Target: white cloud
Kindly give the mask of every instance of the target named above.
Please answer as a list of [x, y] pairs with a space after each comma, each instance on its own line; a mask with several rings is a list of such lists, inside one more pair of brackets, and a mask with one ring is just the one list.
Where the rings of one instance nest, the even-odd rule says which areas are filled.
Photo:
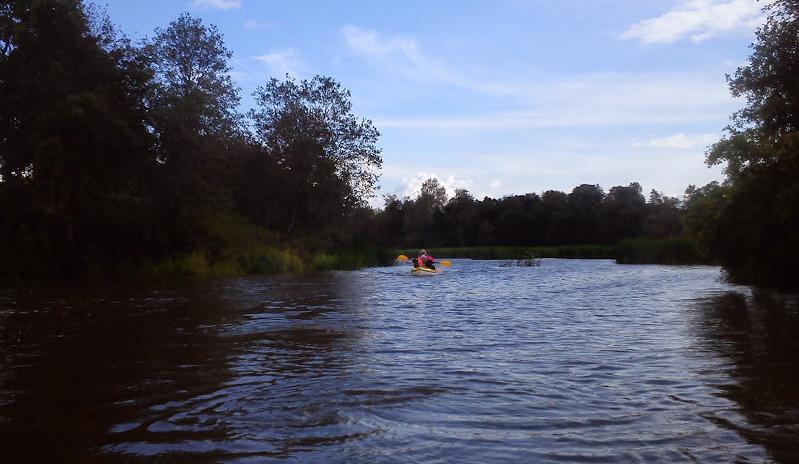
[[292, 48], [271, 51], [270, 53], [252, 57], [256, 60], [268, 66], [272, 75], [280, 78], [285, 77], [286, 74], [297, 75], [301, 66], [298, 57], [298, 52]]
[[529, 90], [528, 105], [535, 109], [484, 113], [461, 116], [389, 117], [374, 116], [373, 120], [380, 128], [404, 128], [420, 130], [501, 131], [563, 127], [577, 127], [710, 122], [724, 121], [735, 107], [734, 100], [729, 94], [722, 78], [716, 75], [678, 74], [669, 75], [657, 74], [590, 74], [561, 79], [555, 82], [538, 82]]
[[341, 32], [351, 51], [358, 55], [370, 60], [383, 67], [388, 67], [392, 70], [412, 79], [425, 81], [438, 80], [451, 81], [449, 73], [440, 65], [422, 55], [418, 48], [417, 42], [413, 39], [397, 35], [393, 36], [385, 35], [373, 30], [366, 30], [353, 25], [342, 27]]
[[465, 89], [479, 95], [510, 97], [513, 109], [475, 114], [439, 115], [372, 117], [379, 127], [430, 130], [456, 130], [501, 131], [540, 128], [600, 126], [627, 124], [709, 122], [725, 120], [734, 109], [732, 98], [721, 74], [600, 73], [563, 77], [549, 81], [540, 77], [524, 82], [493, 76], [475, 76], [465, 69], [451, 69], [443, 63], [425, 56], [415, 40], [404, 36], [384, 34], [350, 25], [342, 28], [341, 32], [351, 51], [388, 74], [429, 84], [440, 84]]
[[673, 135], [649, 140], [644, 142], [638, 142], [633, 144], [633, 148], [646, 147], [668, 149], [686, 150], [690, 149], [703, 148], [719, 140], [719, 134], [710, 133], [691, 135], [690, 136], [683, 133], [678, 133]]
[[388, 35], [372, 30], [367, 30], [349, 24], [340, 30], [352, 52], [392, 75], [398, 75], [408, 79], [426, 83], [440, 83], [469, 90], [486, 95], [498, 96], [527, 97], [530, 86], [528, 82], [519, 83], [480, 79], [474, 76], [472, 72], [463, 69], [453, 70], [441, 62], [424, 54], [415, 39], [399, 35]]
[[350, 47], [355, 51], [365, 55], [380, 56], [386, 56], [396, 52], [401, 54], [408, 58], [413, 60], [418, 58], [417, 46], [415, 40], [409, 39], [399, 36], [390, 37], [371, 30], [365, 30], [353, 25], [349, 25], [342, 28], [341, 31]]
[[502, 181], [502, 180], [497, 178], [497, 179], [492, 180], [490, 184], [489, 183], [489, 188], [492, 190], [496, 190], [502, 187], [503, 182]]
[[628, 40], [638, 40], [643, 43], [673, 43], [685, 39], [698, 43], [713, 37], [734, 32], [750, 31], [762, 21], [762, 8], [764, 4], [770, 2], [759, 2], [755, 0], [683, 0], [679, 6], [675, 9], [653, 18], [646, 19], [634, 24], [619, 37]]
[[196, 8], [225, 10], [236, 9], [240, 8], [243, 3], [239, 0], [193, 0], [191, 5]]
[[244, 24], [244, 28], [248, 30], [269, 29], [274, 29], [278, 27], [278, 23], [266, 22], [262, 22], [252, 19], [248, 19]]

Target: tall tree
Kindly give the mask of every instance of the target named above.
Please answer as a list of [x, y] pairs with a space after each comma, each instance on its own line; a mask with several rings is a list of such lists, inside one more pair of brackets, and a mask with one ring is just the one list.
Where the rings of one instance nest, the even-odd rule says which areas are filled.
[[[766, 7], [767, 21], [759, 28], [749, 61], [728, 78], [732, 95], [746, 97], [746, 106], [734, 115], [725, 137], [709, 149], [706, 160], [709, 165], [723, 164], [727, 178], [721, 189], [714, 187], [707, 200], [692, 202], [708, 211], [708, 219], [689, 224], [699, 238], [704, 249], [712, 251], [733, 279], [746, 282], [791, 286], [798, 286], [792, 277], [794, 264], [799, 257], [799, 176], [799, 57], [799, 3], [795, 0], [777, 0]], [[697, 214], [689, 214], [689, 218], [695, 218]]]
[[470, 193], [465, 189], [456, 189], [455, 194], [446, 205], [444, 211], [444, 232], [446, 235], [445, 244], [457, 246], [473, 246], [476, 240], [479, 214], [479, 207], [477, 203]]
[[414, 246], [427, 246], [434, 243], [437, 237], [434, 229], [437, 215], [443, 209], [447, 199], [445, 187], [435, 178], [431, 178], [424, 181], [421, 186], [419, 196], [406, 206], [404, 217], [403, 230], [410, 244]]
[[352, 112], [351, 93], [330, 77], [316, 76], [309, 80], [298, 81], [287, 76], [285, 82], [272, 78], [267, 84], [257, 89], [255, 95], [258, 108], [250, 113], [255, 123], [257, 137], [279, 158], [286, 147], [300, 139], [314, 140], [324, 151], [324, 155], [335, 164], [337, 174], [349, 184], [350, 192], [347, 199], [357, 204], [365, 201], [373, 192], [377, 179], [377, 172], [382, 164], [381, 151], [377, 144], [379, 133], [370, 120], [357, 118]]
[[156, 29], [156, 35], [146, 47], [155, 72], [155, 110], [165, 130], [178, 130], [194, 136], [207, 135], [229, 135], [237, 130], [240, 119], [235, 110], [240, 100], [238, 91], [231, 79], [229, 62], [233, 53], [226, 48], [223, 37], [215, 25], [204, 25], [200, 19], [184, 12], [165, 29]]
[[571, 214], [569, 220], [571, 235], [568, 239], [573, 243], [585, 244], [597, 242], [599, 236], [598, 229], [598, 225], [596, 221], [598, 210], [604, 198], [604, 193], [598, 185], [583, 184], [574, 188], [568, 196], [569, 207]]
[[67, 272], [79, 269], [103, 256], [116, 259], [145, 247], [150, 200], [149, 188], [153, 162], [149, 148], [151, 138], [145, 127], [144, 100], [149, 75], [133, 48], [112, 36], [108, 24], [92, 29], [92, 18], [79, 0], [17, 0], [4, 2], [0, 10], [0, 168], [6, 193], [17, 199], [16, 212], [4, 211], [4, 215], [17, 217], [17, 244], [27, 243], [31, 249], [12, 247], [12, 251], [53, 261], [47, 267]]
[[283, 219], [285, 231], [290, 232], [299, 227], [307, 231], [318, 230], [318, 225], [341, 226], [345, 224], [344, 218], [367, 200], [373, 192], [377, 179], [377, 171], [383, 162], [377, 144], [379, 133], [370, 120], [357, 118], [353, 113], [350, 92], [330, 77], [316, 76], [309, 80], [298, 81], [287, 76], [285, 82], [273, 78], [254, 93], [258, 107], [250, 112], [255, 128], [255, 134], [284, 175], [286, 181], [284, 203], [289, 215]]
[[625, 238], [633, 238], [641, 235], [645, 214], [645, 201], [640, 184], [634, 182], [627, 186], [615, 186], [610, 189], [599, 209], [598, 216], [600, 240], [605, 244], [610, 245], [617, 243]]
[[157, 29], [154, 38], [144, 47], [155, 75], [151, 96], [151, 113], [154, 132], [157, 138], [156, 152], [162, 165], [161, 174], [161, 214], [175, 246], [186, 248], [196, 248], [208, 240], [206, 222], [217, 213], [232, 208], [232, 193], [227, 180], [231, 175], [236, 148], [246, 145], [241, 134], [241, 118], [236, 111], [239, 100], [238, 90], [232, 83], [229, 63], [232, 53], [225, 47], [223, 38], [216, 26], [204, 24], [201, 19], [184, 12], [164, 29]]

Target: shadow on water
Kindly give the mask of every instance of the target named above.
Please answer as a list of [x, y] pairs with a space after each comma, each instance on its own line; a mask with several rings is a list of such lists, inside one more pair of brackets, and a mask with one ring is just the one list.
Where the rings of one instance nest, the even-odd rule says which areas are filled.
[[331, 386], [317, 380], [330, 371], [346, 372], [346, 360], [337, 357], [336, 344], [349, 342], [356, 334], [344, 316], [331, 317], [349, 296], [340, 294], [346, 287], [330, 282], [323, 286], [318, 279], [303, 292], [301, 279], [283, 279], [219, 282], [205, 288], [197, 285], [159, 290], [127, 288], [79, 289], [60, 287], [16, 290], [0, 293], [0, 445], [6, 462], [215, 462], [233, 457], [284, 456], [317, 444], [318, 435], [280, 432], [289, 427], [326, 427], [325, 440], [345, 440], [359, 432], [349, 429], [346, 436], [331, 429], [344, 420], [318, 403]]
[[[158, 428], [159, 414], [143, 417], [142, 411], [154, 412], [160, 404], [192, 395], [197, 389], [227, 381], [231, 375], [223, 360], [228, 348], [216, 335], [199, 328], [232, 318], [231, 312], [219, 311], [218, 304], [210, 294], [189, 301], [172, 290], [139, 292], [128, 289], [40, 288], [15, 292], [3, 308], [0, 349], [3, 353], [3, 372], [0, 435], [15, 462], [57, 461], [92, 462], [99, 459], [99, 451], [123, 429], [130, 437]], [[202, 434], [206, 440], [222, 439], [226, 433], [223, 427], [203, 428], [196, 424], [191, 430], [195, 440]], [[180, 441], [182, 433], [178, 428], [162, 432], [165, 440]]]
[[767, 291], [754, 291], [751, 297], [731, 291], [700, 302], [700, 334], [704, 347], [719, 354], [729, 363], [724, 369], [732, 381], [719, 386], [723, 396], [740, 405], [739, 413], [749, 422], [743, 425], [721, 414], [708, 414], [704, 417], [720, 426], [734, 430], [748, 441], [764, 446], [775, 460], [782, 462], [799, 462], [799, 405], [799, 299], [796, 295], [788, 296]]

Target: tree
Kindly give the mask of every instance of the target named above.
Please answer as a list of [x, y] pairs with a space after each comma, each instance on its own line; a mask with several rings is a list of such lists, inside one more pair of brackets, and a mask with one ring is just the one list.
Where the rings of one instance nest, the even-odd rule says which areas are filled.
[[323, 150], [323, 156], [335, 165], [335, 174], [347, 183], [349, 190], [344, 200], [352, 204], [360, 204], [370, 197], [377, 181], [377, 172], [382, 164], [381, 151], [377, 145], [379, 133], [370, 120], [357, 118], [352, 112], [351, 93], [330, 77], [316, 76], [310, 80], [297, 81], [288, 76], [284, 82], [273, 78], [265, 85], [258, 88], [254, 94], [258, 108], [249, 113], [254, 122], [257, 137], [277, 159], [279, 164], [289, 165], [288, 147], [299, 141], [312, 141]]
[[406, 206], [404, 215], [403, 230], [411, 246], [427, 246], [435, 244], [441, 231], [435, 230], [444, 228], [441, 214], [447, 200], [446, 190], [435, 177], [423, 181], [418, 197]]
[[254, 93], [258, 107], [249, 113], [254, 123], [256, 137], [285, 178], [283, 203], [288, 214], [283, 220], [286, 232], [291, 232], [298, 228], [305, 232], [323, 232], [340, 236], [344, 235], [347, 216], [365, 203], [372, 193], [377, 180], [377, 172], [382, 162], [377, 144], [379, 133], [369, 120], [356, 118], [353, 114], [349, 91], [329, 77], [317, 76], [310, 80], [297, 81], [289, 77], [284, 81], [272, 79]]
[[662, 238], [677, 236], [682, 232], [682, 214], [679, 207], [680, 201], [676, 198], [666, 196], [659, 192], [653, 189], [650, 193], [649, 201], [646, 205], [646, 215], [644, 221], [643, 235], [647, 237]]
[[417, 201], [424, 204], [428, 207], [430, 211], [441, 210], [447, 202], [447, 196], [445, 188], [436, 178], [431, 178], [423, 181]]
[[598, 213], [598, 219], [600, 226], [600, 239], [602, 243], [609, 245], [617, 243], [623, 239], [639, 237], [642, 231], [645, 212], [645, 201], [640, 184], [634, 182], [627, 186], [616, 186], [611, 188], [600, 207]]
[[384, 206], [378, 215], [378, 221], [379, 225], [378, 234], [378, 241], [382, 245], [396, 247], [404, 245], [404, 237], [402, 233], [402, 229], [404, 213], [404, 202], [395, 195], [390, 194], [384, 196]]
[[477, 232], [478, 205], [470, 193], [465, 189], [456, 189], [455, 194], [445, 206], [443, 226], [446, 244], [457, 246], [471, 246], [475, 243]]
[[548, 227], [546, 234], [546, 244], [551, 245], [558, 245], [567, 244], [566, 236], [568, 233], [568, 222], [570, 215], [568, 203], [568, 196], [563, 192], [552, 190], [542, 193], [542, 197], [545, 221]]
[[[708, 165], [722, 164], [725, 168], [726, 180], [723, 186], [712, 185], [688, 205], [688, 224], [703, 248], [720, 261], [732, 279], [743, 282], [796, 287], [797, 283], [791, 277], [794, 264], [799, 258], [799, 169], [799, 47], [799, 3], [794, 0], [777, 0], [765, 8], [769, 17], [759, 29], [747, 64], [738, 68], [734, 76], [727, 76], [732, 95], [746, 97], [746, 107], [734, 114], [726, 136], [707, 151]], [[712, 213], [700, 221], [697, 216], [704, 208]]]
[[161, 136], [174, 136], [229, 135], [238, 129], [237, 125], [240, 119], [235, 110], [240, 100], [237, 89], [232, 82], [229, 63], [233, 53], [225, 47], [222, 35], [214, 25], [205, 26], [200, 18], [196, 18], [184, 12], [165, 29], [156, 29], [156, 35], [145, 47], [155, 72], [154, 100], [156, 113], [161, 125]]
[[150, 96], [151, 129], [157, 138], [155, 149], [160, 163], [160, 209], [163, 225], [169, 232], [172, 248], [196, 249], [209, 240], [208, 222], [210, 218], [233, 207], [232, 194], [229, 180], [234, 166], [243, 161], [239, 158], [250, 151], [241, 130], [241, 118], [236, 112], [239, 96], [229, 74], [231, 53], [224, 45], [223, 37], [214, 25], [206, 26], [201, 20], [184, 12], [165, 29], [156, 29], [156, 36], [143, 47], [155, 74]]
[[736, 97], [745, 97], [747, 103], [745, 107], [733, 115], [734, 128], [739, 129], [747, 127], [753, 128], [760, 138], [774, 142], [786, 135], [799, 130], [799, 61], [796, 54], [799, 49], [799, 3], [795, 0], [777, 0], [764, 8], [769, 14], [764, 24], [757, 30], [755, 43], [751, 46], [753, 52], [746, 65], [739, 67], [733, 77], [727, 76], [732, 95]]
[[583, 184], [574, 188], [568, 196], [568, 201], [570, 209], [571, 215], [569, 222], [569, 228], [571, 232], [569, 237], [569, 241], [576, 244], [581, 244], [596, 243], [599, 235], [596, 221], [597, 211], [605, 196], [601, 188], [597, 185]]
[[152, 140], [143, 123], [148, 72], [136, 52], [127, 42], [111, 36], [108, 26], [92, 29], [92, 17], [79, 0], [5, 1], [0, 10], [0, 175], [5, 183], [4, 194], [16, 199], [12, 208], [3, 214], [14, 218], [15, 229], [6, 231], [10, 241], [25, 246], [10, 248], [28, 259], [36, 255], [51, 270], [68, 273], [82, 269], [100, 258], [118, 260], [148, 247], [153, 160], [148, 146]]

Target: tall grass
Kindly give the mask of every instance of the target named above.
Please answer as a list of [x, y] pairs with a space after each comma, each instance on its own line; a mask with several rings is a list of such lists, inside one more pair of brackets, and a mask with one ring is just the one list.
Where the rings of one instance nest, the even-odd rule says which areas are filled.
[[206, 248], [168, 257], [145, 267], [143, 274], [147, 276], [180, 276], [213, 277], [306, 272], [312, 271], [342, 269], [352, 269], [369, 266], [383, 265], [390, 261], [389, 252], [376, 249], [344, 249], [316, 252], [304, 252], [284, 244], [272, 233], [251, 223], [244, 218], [234, 215], [218, 215], [206, 219], [202, 226], [209, 238], [208, 242], [213, 245]]
[[672, 237], [673, 238], [655, 239], [642, 238], [634, 239], [625, 239], [614, 247], [617, 262], [621, 264], [703, 264], [709, 261], [700, 255], [694, 242], [686, 238]]
[[377, 250], [344, 250], [333, 252], [322, 252], [304, 256], [293, 249], [276, 246], [259, 245], [248, 249], [222, 250], [214, 260], [208, 252], [196, 251], [166, 258], [145, 268], [143, 275], [157, 277], [176, 276], [213, 277], [290, 273], [333, 270], [354, 269], [363, 267], [383, 265], [388, 262], [388, 254]]

